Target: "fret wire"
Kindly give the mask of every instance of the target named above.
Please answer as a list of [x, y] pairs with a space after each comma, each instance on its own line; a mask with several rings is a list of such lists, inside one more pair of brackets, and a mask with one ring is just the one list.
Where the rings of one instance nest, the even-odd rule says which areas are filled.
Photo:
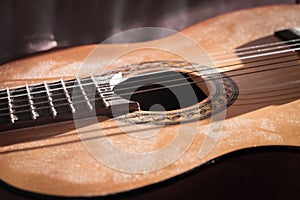
[[71, 111], [73, 114], [76, 112], [75, 107], [74, 107], [69, 94], [65, 84], [62, 78], [61, 77], [60, 81], [63, 88], [62, 88], [64, 92], [66, 98]]
[[30, 92], [30, 89], [27, 83], [26, 83], [25, 87], [26, 85], [27, 97], [30, 109], [32, 119], [35, 120], [37, 119], [38, 115], [36, 112], [35, 108], [33, 104], [33, 99]]
[[86, 92], [85, 92], [83, 87], [82, 86], [80, 79], [77, 77], [76, 76], [76, 80], [79, 86], [80, 91], [84, 98], [88, 108], [89, 108], [90, 111], [93, 111], [93, 107], [90, 102], [86, 94]]
[[[45, 90], [39, 90], [35, 92], [30, 92], [31, 95], [40, 94], [46, 92]], [[90, 82], [86, 83], [80, 85], [82, 86], [93, 86], [96, 84], [93, 82]], [[16, 97], [28, 96], [27, 94], [19, 94], [17, 95], [13, 95], [10, 97], [18, 98]], [[51, 89], [52, 93], [54, 91], [58, 91], [62, 89], [64, 89], [64, 85], [62, 88], [59, 88], [59, 87]], [[65, 86], [66, 89], [72, 89], [76, 88], [76, 86], [72, 85], [70, 86]], [[58, 84], [55, 82], [51, 83], [46, 84], [49, 86], [56, 85]], [[99, 84], [100, 87], [102, 85], [108, 88], [110, 88], [111, 87], [106, 85], [108, 84]], [[6, 94], [6, 90], [1, 90], [0, 89], [0, 94], [4, 92], [2, 91], [5, 91]], [[0, 100], [5, 99], [7, 98], [5, 97], [0, 97]], [[61, 80], [57, 81], [62, 85], [62, 84]], [[42, 97], [37, 97], [34, 99], [40, 98], [44, 98]], [[77, 79], [72, 79], [72, 81], [75, 80]], [[26, 91], [27, 93], [27, 89], [25, 89]], [[44, 84], [43, 87], [45, 87]], [[53, 97], [55, 95], [54, 93]], [[39, 88], [41, 87], [36, 87]], [[12, 87], [11, 89], [13, 89]], [[18, 87], [17, 89], [19, 89]], [[22, 91], [21, 89], [20, 91]], [[1, 106], [1, 102], [0, 104]]]
[[16, 116], [15, 117], [13, 108], [12, 101], [10, 94], [10, 91], [8, 87], [7, 88], [7, 94], [8, 104], [10, 119], [10, 121], [13, 125], [17, 119], [18, 120]]
[[108, 108], [110, 106], [106, 99], [105, 98], [101, 90], [100, 89], [100, 88], [93, 75], [91, 73], [91, 78], [96, 88], [97, 92], [101, 99], [103, 104], [104, 104], [105, 108]]
[[[57, 104], [54, 106], [59, 107], [69, 105], [69, 103], [63, 103], [59, 104]], [[19, 111], [14, 111], [14, 115], [15, 114], [21, 113], [29, 111], [31, 110], [21, 110]], [[37, 110], [41, 110], [49, 108], [47, 107], [43, 106], [45, 107], [39, 107], [35, 109]], [[121, 99], [120, 100], [123, 98], [115, 96], [116, 97], [110, 100], [115, 100]], [[86, 101], [84, 100], [79, 100], [81, 101], [76, 101], [75, 104], [78, 103], [82, 103]], [[93, 98], [95, 99], [91, 99], [94, 100], [102, 100], [99, 98]], [[9, 115], [9, 113], [5, 113], [2, 115]], [[64, 99], [59, 99], [62, 100], [66, 100]], [[56, 100], [52, 101], [55, 102], [55, 101]], [[111, 99], [107, 99], [109, 100]]]
[[[67, 99], [65, 97], [63, 98], [58, 98], [60, 99], [56, 98], [57, 99], [53, 98], [52, 99], [53, 103], [63, 100]], [[38, 105], [46, 103], [45, 101], [40, 101], [42, 102], [35, 102], [35, 105]], [[19, 106], [14, 106], [14, 108], [28, 107], [26, 106], [28, 105], [17, 105]], [[75, 96], [71, 98], [74, 100], [75, 99], [80, 99], [83, 97], [79, 96]], [[46, 97], [37, 97], [35, 98], [36, 100], [40, 99], [44, 99]], [[61, 95], [62, 94], [52, 94], [51, 96], [53, 97]], [[26, 100], [22, 100], [16, 101], [16, 100], [13, 102], [22, 102], [26, 101], [27, 103], [27, 99]], [[100, 98], [94, 98], [90, 100], [101, 100], [102, 102], [102, 99]], [[109, 99], [110, 98], [114, 96], [106, 96], [105, 99], [106, 97], [108, 101]], [[107, 94], [109, 93], [105, 93], [105, 95]], [[78, 101], [76, 102], [80, 102], [82, 101]], [[0, 111], [2, 110], [4, 109], [0, 109]]]
[[54, 106], [51, 91], [50, 93], [50, 89], [47, 83], [46, 82], [45, 80], [44, 82], [44, 86], [46, 90], [47, 97], [49, 106], [50, 106], [50, 110], [53, 117], [54, 119], [57, 115], [57, 112]]
[[[39, 94], [46, 91], [42, 90], [39, 90], [41, 91], [31, 92], [32, 96], [34, 94]], [[55, 88], [51, 89], [52, 93], [54, 91], [58, 91], [62, 89], [63, 88], [57, 87], [59, 88]], [[94, 85], [94, 83], [93, 82], [89, 82], [91, 83], [81, 84], [84, 86]], [[58, 85], [57, 82], [52, 83], [48, 84], [48, 86], [56, 86]], [[66, 86], [67, 89], [72, 89], [76, 87], [73, 85], [69, 86]], [[20, 94], [16, 95], [11, 96], [13, 97], [21, 97], [25, 95], [23, 94]], [[60, 78], [58, 82], [61, 86], [61, 83]], [[103, 85], [104, 86], [107, 84], [99, 84], [99, 86]], [[73, 80], [69, 80], [73, 83], [74, 79]], [[35, 85], [36, 89], [40, 88], [41, 87], [36, 87]], [[0, 100], [2, 99], [4, 98], [0, 98]], [[0, 93], [2, 92], [1, 90]]]

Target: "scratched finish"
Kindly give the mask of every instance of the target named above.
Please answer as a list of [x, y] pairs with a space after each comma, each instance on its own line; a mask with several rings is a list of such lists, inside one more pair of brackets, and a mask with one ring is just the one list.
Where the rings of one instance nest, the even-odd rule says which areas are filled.
[[[110, 194], [130, 190], [161, 181], [182, 173], [215, 158], [236, 150], [248, 147], [271, 145], [283, 145], [300, 146], [300, 123], [299, 76], [300, 72], [296, 67], [293, 71], [285, 69], [276, 72], [232, 78], [239, 87], [240, 93], [239, 97], [227, 111], [227, 118], [223, 127], [222, 136], [211, 153], [203, 159], [199, 159], [199, 150], [205, 138], [208, 128], [207, 121], [192, 122], [194, 126], [200, 125], [193, 143], [183, 156], [174, 163], [163, 169], [149, 173], [124, 173], [107, 167], [95, 159], [86, 149], [82, 143], [72, 122], [68, 122], [34, 128], [4, 132], [0, 134], [0, 179], [16, 187], [31, 191], [45, 194], [69, 196], [90, 196]], [[272, 34], [276, 30], [300, 25], [300, 6], [274, 6], [240, 11], [220, 16], [188, 28], [182, 32], [199, 42], [206, 49], [208, 53], [236, 48]], [[37, 83], [43, 80], [56, 81], [60, 75], [67, 79], [75, 76], [85, 56], [92, 50], [94, 46], [82, 46], [40, 54], [11, 62], [1, 66], [0, 71], [1, 88]], [[148, 139], [138, 141], [123, 134], [115, 135], [122, 132], [115, 125], [122, 122], [118, 122], [112, 119], [101, 118], [99, 123], [102, 128], [107, 128], [107, 134], [112, 134], [111, 142], [128, 151], [139, 153], [159, 149], [169, 143], [175, 135], [178, 125], [164, 127], [159, 134]], [[174, 60], [175, 56], [161, 52], [146, 50], [141, 50], [116, 61], [112, 68], [123, 66], [127, 64], [155, 60]], [[93, 131], [99, 124], [92, 124], [87, 127], [88, 131], [86, 137], [91, 139], [98, 133]], [[177, 43], [172, 36], [156, 42]], [[111, 51], [119, 45], [107, 46], [107, 51]], [[242, 63], [234, 68], [246, 67]], [[230, 68], [221, 69], [226, 73]]]

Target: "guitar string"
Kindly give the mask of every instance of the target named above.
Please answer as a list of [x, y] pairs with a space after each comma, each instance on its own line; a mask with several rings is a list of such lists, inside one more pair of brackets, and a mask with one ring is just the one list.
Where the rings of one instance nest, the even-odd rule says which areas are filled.
[[[300, 65], [291, 65], [289, 66], [277, 68], [273, 69], [275, 68], [264, 70], [253, 72], [256, 73], [264, 71], [271, 71], [273, 70], [286, 68], [291, 67], [299, 67]], [[13, 114], [25, 113], [26, 112], [31, 112], [31, 110], [27, 109], [29, 110], [23, 110], [14, 112]], [[142, 92], [150, 92], [152, 90], [164, 89], [163, 86], [162, 88], [158, 88], [148, 89], [147, 91], [143, 90], [145, 91], [139, 91], [135, 93]], [[43, 107], [36, 108], [36, 110], [50, 109], [49, 108], [48, 106], [47, 106]], [[66, 104], [59, 104], [55, 106], [57, 107], [63, 106], [67, 106], [70, 104], [64, 103]], [[235, 75], [233, 76], [238, 76], [250, 74], [251, 73], [246, 73], [242, 74]], [[175, 85], [170, 86], [172, 87], [177, 87], [182, 85], [183, 84], [179, 84]], [[76, 103], [84, 103], [85, 101], [86, 100], [83, 100], [75, 102]], [[92, 100], [99, 100], [102, 98], [95, 98]], [[4, 113], [3, 116], [6, 115], [10, 115], [10, 113]], [[193, 82], [195, 83], [200, 82], [202, 81], [196, 81], [198, 82]], [[297, 97], [293, 97], [292, 99], [296, 98]], [[120, 97], [116, 98], [116, 99], [120, 99], [118, 98]], [[216, 80], [215, 78], [214, 80]]]
[[[248, 69], [246, 68], [243, 68], [240, 70], [244, 69]], [[142, 92], [142, 91], [141, 90], [141, 92]]]
[[[249, 69], [247, 68], [242, 68], [234, 70], [235, 71]], [[66, 99], [55, 99], [57, 101], [64, 100]], [[39, 104], [45, 103], [47, 102], [37, 102], [36, 104], [40, 103]], [[27, 105], [22, 105], [18, 107], [24, 106], [22, 107], [27, 107]], [[253, 66], [250, 68], [254, 68], [256, 67], [255, 66]], [[169, 81], [163, 81], [166, 82], [171, 82]], [[229, 71], [227, 72], [233, 72], [231, 71], [233, 70]], [[74, 99], [77, 97], [72, 97]], [[25, 99], [22, 101], [27, 101]], [[126, 90], [126, 88], [122, 89], [125, 90]], [[257, 67], [261, 67], [260, 66], [256, 66]], [[188, 78], [192, 78], [194, 77], [190, 77]], [[5, 110], [7, 110], [6, 107]], [[297, 58], [296, 60], [298, 60]], [[295, 61], [294, 59], [293, 61]], [[272, 62], [271, 64], [273, 64]], [[263, 64], [262, 66], [264, 66]], [[3, 108], [2, 110], [4, 110]]]
[[[299, 49], [300, 49], [300, 48], [295, 48], [297, 49], [280, 50], [282, 51], [272, 52], [270, 52], [257, 55], [251, 56], [247, 56], [242, 58], [236, 59], [230, 59], [225, 62], [229, 62], [235, 60], [242, 60], [259, 57], [265, 56], [279, 54], [277, 53], [282, 53], [293, 52]], [[26, 94], [12, 95], [9, 97], [14, 98], [22, 96], [27, 96], [27, 92]], [[39, 90], [41, 91], [31, 92], [31, 95], [42, 93], [46, 92], [44, 91], [46, 90]], [[207, 69], [200, 70], [200, 72], [211, 70], [216, 70], [214, 69], [209, 68]], [[52, 91], [59, 90], [62, 88], [56, 88], [52, 89], [50, 90]], [[89, 84], [82, 84], [82, 86], [91, 85], [91, 83], [87, 83]], [[67, 89], [74, 88], [74, 86], [68, 86]], [[0, 100], [5, 99], [7, 99], [7, 97], [2, 97]], [[75, 82], [75, 80], [69, 80], [71, 81], [67, 83], [69, 83], [73, 81], [74, 84]], [[191, 71], [194, 72], [198, 72], [197, 70], [195, 71]], [[243, 69], [248, 69], [246, 68], [240, 68]], [[222, 66], [225, 67], [229, 67], [227, 66]], [[222, 61], [220, 62], [224, 62], [226, 61]], [[182, 69], [183, 68], [179, 68], [180, 69]], [[85, 78], [81, 79], [84, 80], [84, 79]], [[52, 85], [51, 85], [49, 86], [54, 86]], [[161, 78], [164, 76], [160, 77]], [[185, 66], [184, 68], [186, 68]], [[177, 71], [178, 69], [177, 67]], [[36, 87], [35, 89], [37, 89]], [[103, 89], [102, 87], [101, 89]], [[18, 92], [20, 92], [19, 90]]]
[[[261, 52], [268, 51], [280, 48], [288, 48], [294, 46], [300, 45], [300, 42], [299, 43], [287, 45], [276, 47], [272, 49], [270, 49], [270, 48], [266, 50], [264, 49], [259, 49], [255, 51], [251, 51], [251, 53]], [[242, 48], [240, 49], [252, 49], [257, 48], [262, 46], [263, 47], [270, 46], [274, 44], [280, 44], [285, 43], [283, 40], [282, 42], [278, 42], [267, 44], [259, 45], [250, 47]], [[232, 61], [247, 59], [248, 58], [237, 58], [233, 59], [225, 60], [216, 61], [215, 63], [224, 63]], [[300, 40], [300, 39], [293, 39], [295, 40], [286, 41], [289, 43], [297, 41], [300, 41]], [[52, 83], [50, 86], [60, 85], [60, 82], [56, 82], [58, 83]], [[195, 67], [200, 65], [201, 66], [207, 64], [212, 64], [210, 63], [203, 63], [205, 64], [193, 65]], [[40, 88], [44, 88], [42, 85], [37, 87], [34, 89]], [[0, 95], [6, 92], [4, 91], [0, 91]], [[245, 54], [248, 54], [248, 52], [243, 52], [243, 56]], [[231, 56], [235, 56], [239, 54], [237, 53], [238, 54], [234, 54]], [[70, 80], [74, 82], [75, 84], [76, 80]], [[86, 78], [82, 78], [83, 81]], [[24, 91], [26, 90], [24, 87]], [[299, 48], [295, 49], [298, 50], [298, 49]], [[214, 52], [217, 53], [219, 52]], [[34, 94], [36, 93], [31, 93]], [[209, 55], [211, 55], [210, 53]], [[180, 69], [182, 69], [181, 67]], [[12, 97], [14, 97], [13, 95]], [[1, 101], [1, 97], [0, 99]], [[20, 90], [19, 91], [20, 93]]]
[[246, 50], [260, 48], [265, 47], [274, 46], [279, 44], [292, 43], [300, 41], [300, 39], [294, 39], [286, 41], [281, 41], [277, 42], [269, 43], [257, 45], [241, 48], [234, 49], [222, 51], [209, 53], [209, 55], [213, 56], [214, 55], [229, 53], [233, 52], [233, 53]]
[[244, 106], [256, 104], [263, 104], [267, 103], [269, 104], [273, 102], [279, 102], [289, 100], [294, 100], [299, 98], [300, 97], [298, 94], [297, 96], [283, 99], [274, 99], [266, 101], [258, 102], [252, 103], [254, 102], [244, 103], [236, 103], [231, 106]]
[[[270, 58], [252, 61], [243, 63], [244, 64], [250, 64], [252, 63], [265, 61], [278, 59], [281, 58], [285, 58], [293, 56], [296, 56], [293, 54], [291, 55], [283, 56], [279, 56], [275, 58]], [[243, 68], [235, 69], [234, 71], [251, 69], [254, 68], [266, 66], [272, 64], [279, 64], [283, 62], [274, 62], [276, 63], [271, 63], [263, 65], [258, 65], [245, 68]], [[220, 66], [220, 68], [222, 68], [232, 66], [241, 65], [241, 63], [237, 63], [235, 64]], [[88, 83], [82, 84], [84, 86], [94, 85], [93, 81]], [[73, 86], [69, 86], [68, 89], [72, 89], [77, 88], [77, 85], [71, 85]], [[24, 95], [22, 94], [21, 94], [13, 96], [11, 94], [10, 97], [15, 97], [13, 98], [19, 97]], [[128, 88], [120, 89], [117, 91], [131, 89], [135, 87], [126, 87]], [[45, 97], [43, 96], [41, 97], [35, 97], [35, 100], [44, 99]], [[17, 102], [26, 101], [26, 99], [22, 99], [24, 100], [14, 100], [15, 104]], [[124, 83], [124, 85], [128, 85], [129, 83], [140, 82], [138, 81], [131, 81], [128, 83]], [[56, 88], [51, 90], [52, 92], [54, 91], [61, 90], [61, 88]], [[59, 96], [63, 94], [52, 94], [51, 97]], [[196, 75], [194, 76], [190, 76], [188, 79], [199, 77]], [[155, 78], [150, 78], [145, 80], [152, 80], [157, 78], [156, 76]], [[159, 83], [166, 83], [171, 81], [162, 81]], [[182, 80], [181, 79], [181, 78], [177, 79], [173, 79], [172, 81]], [[36, 92], [31, 92], [32, 96], [34, 94], [37, 94]], [[0, 106], [5, 104], [6, 106], [6, 103], [2, 102], [4, 103], [0, 103]], [[162, 76], [158, 78], [164, 77], [168, 77], [166, 76]], [[38, 94], [41, 93], [42, 92], [38, 91]], [[293, 61], [298, 60], [296, 59], [294, 60], [292, 60]], [[62, 99], [57, 99], [60, 100], [64, 100]], [[291, 60], [288, 60], [286, 61], [291, 61]], [[105, 95], [105, 91], [103, 94]], [[213, 69], [208, 69], [211, 70]], [[2, 97], [5, 98], [7, 97]], [[1, 112], [1, 108], [0, 110]]]
[[[259, 60], [249, 61], [250, 62], [237, 63], [226, 65], [220, 66], [217, 68], [218, 70], [212, 68], [202, 69], [200, 72], [212, 71], [218, 71], [212, 74], [214, 74], [219, 73], [219, 69], [236, 66], [240, 65], [244, 65], [251, 64], [253, 63], [266, 61], [280, 59], [282, 58], [295, 57], [295, 54], [290, 54], [292, 55], [279, 56], [275, 58], [268, 58]], [[134, 83], [138, 83], [141, 81], [137, 80], [135, 81], [133, 80], [121, 84], [126, 85], [128, 85]], [[169, 75], [160, 76], [159, 78], [168, 78], [176, 76], [178, 76], [178, 74], [173, 74]], [[148, 81], [152, 80], [154, 82], [153, 80], [157, 79], [157, 77], [155, 77], [151, 78], [143, 79], [143, 81]], [[240, 68], [237, 70], [245, 70], [253, 68], [254, 67], [249, 67], [245, 68]], [[189, 73], [196, 72], [198, 72], [198, 70], [191, 70], [193, 71], [189, 71]], [[189, 76], [193, 78], [198, 77], [198, 75], [197, 75], [193, 76]], [[126, 87], [128, 88], [124, 88], [124, 90], [129, 89], [134, 87]], [[271, 63], [273, 64], [277, 64], [281, 62], [274, 62], [276, 63]], [[167, 71], [167, 70], [163, 72], [171, 72], [171, 70]], [[226, 73], [231, 71], [225, 71]], [[178, 79], [174, 79], [176, 80], [180, 80], [180, 78]], [[211, 75], [209, 74], [204, 74], [207, 75]], [[296, 59], [293, 61], [297, 60], [299, 59]], [[258, 67], [260, 66], [262, 65], [258, 65]], [[135, 76], [138, 77], [139, 75]], [[184, 68], [179, 68], [182, 69]], [[158, 71], [161, 72], [163, 71]], [[114, 86], [116, 85], [111, 85]]]
[[[284, 45], [270, 48], [266, 48], [257, 50], [253, 50], [245, 52], [242, 52], [234, 54], [234, 56], [238, 56], [250, 54], [254, 53], [261, 52], [271, 51], [277, 49], [282, 49], [291, 47], [298, 46], [300, 45], [300, 43], [294, 43], [296, 44], [291, 44], [287, 46], [288, 45]], [[228, 56], [226, 55], [222, 55], [224, 56], [220, 56], [214, 57], [214, 59], [219, 58], [217, 59], [221, 58], [224, 58]]]
[[[240, 50], [247, 49], [252, 49], [263, 46], [263, 47], [268, 46], [270, 46], [274, 44], [281, 44], [286, 42], [283, 41], [279, 42], [277, 42], [269, 44], [266, 44], [255, 46], [243, 48]], [[285, 48], [290, 47], [295, 45], [299, 45], [300, 43], [298, 44], [291, 44], [290, 46], [284, 45], [286, 46], [280, 46], [275, 48]], [[287, 42], [288, 43], [300, 40], [300, 39], [297, 39], [288, 41]], [[266, 50], [264, 49], [260, 49], [256, 51], [256, 52], [260, 52]], [[243, 52], [243, 54], [249, 53], [247, 52]], [[61, 83], [54, 83], [58, 85]], [[273, 49], [269, 49], [267, 50], [271, 50]], [[41, 88], [44, 86], [40, 86]], [[1, 92], [0, 90], [0, 94], [1, 96]], [[256, 53], [252, 51], [251, 51], [251, 52]], [[214, 52], [217, 53], [219, 52]], [[237, 55], [239, 54], [234, 54]], [[55, 85], [50, 85], [53, 86]], [[212, 54], [214, 54], [213, 52]], [[25, 91], [25, 88], [24, 89]]]
[[[234, 55], [232, 56], [239, 55], [235, 52], [237, 52], [249, 49], [253, 49], [263, 47], [278, 45], [278, 44], [291, 43], [295, 42], [300, 41], [300, 39], [291, 39], [293, 40], [286, 41], [282, 41], [278, 42], [270, 43], [259, 45], [247, 47], [241, 48], [230, 50], [215, 52], [211, 52], [210, 51], [209, 56], [211, 56], [219, 54], [224, 54], [228, 53], [228, 57], [230, 55]], [[11, 81], [11, 80], [4, 80], [0, 81], [0, 82]], [[50, 79], [54, 79], [57, 80], [57, 78], [55, 77], [51, 78], [47, 78]], [[46, 78], [40, 78], [41, 81], [45, 80]], [[18, 79], [16, 80], [23, 81], [24, 81], [24, 79]], [[236, 53], [234, 54], [230, 54], [231, 52]], [[220, 57], [214, 57], [214, 59], [218, 58]], [[73, 78], [73, 76], [69, 76], [72, 78]], [[37, 78], [33, 80], [38, 80]], [[288, 47], [290, 46], [286, 46], [284, 47]], [[12, 80], [15, 81], [16, 79]], [[294, 44], [297, 45], [299, 44]], [[258, 52], [260, 51], [259, 49]], [[1, 90], [0, 93], [1, 95]], [[246, 51], [245, 53], [247, 53]]]
[[[249, 72], [238, 74], [231, 75], [230, 77], [234, 77], [239, 76], [246, 75], [263, 72], [276, 70], [280, 69], [284, 69], [294, 67], [299, 67], [300, 65], [298, 64], [294, 64], [296, 65], [290, 65], [282, 67], [273, 68], [269, 69], [265, 69], [259, 70], [253, 72]], [[165, 87], [161, 87], [157, 88], [153, 88], [145, 90], [137, 91], [136, 90], [135, 94], [159, 90], [161, 89], [165, 89]], [[30, 108], [26, 110], [22, 110], [14, 112], [13, 114], [23, 113], [27, 112], [31, 112]], [[177, 84], [169, 86], [168, 88], [171, 88], [186, 85], [186, 83], [180, 83], [182, 84]], [[38, 110], [49, 109], [48, 105], [44, 107], [38, 107], [34, 110]], [[59, 104], [55, 106], [57, 107], [63, 106], [67, 106], [70, 104], [66, 103], [62, 103], [64, 104]], [[195, 83], [206, 82], [202, 80], [198, 81], [194, 81], [187, 84]], [[76, 104], [86, 102], [85, 100], [83, 100], [75, 102]], [[207, 81], [217, 80], [221, 78], [212, 78]], [[92, 98], [94, 99], [89, 99], [92, 100], [100, 100], [103, 98]], [[9, 115], [12, 113], [4, 113], [3, 116], [5, 115]], [[118, 97], [114, 99], [120, 99], [120, 97]], [[122, 95], [127, 95], [126, 93]], [[130, 94], [132, 93], [127, 93]]]
[[[219, 63], [217, 64], [224, 63], [239, 60], [243, 60], [257, 57], [257, 55], [253, 56], [251, 56], [240, 58], [231, 59], [227, 60], [216, 61], [213, 63]], [[252, 61], [253, 62], [257, 62], [264, 61], [272, 59], [277, 59], [285, 57], [294, 56], [296, 55], [287, 55], [289, 56], [284, 56], [280, 57], [265, 59]], [[234, 66], [242, 63], [235, 63], [233, 64], [222, 66], [217, 67], [217, 70], [224, 68]], [[168, 78], [173, 76], [177, 76], [176, 74], [170, 75], [163, 75], [158, 78]], [[213, 68], [208, 68], [206, 69], [201, 69], [200, 72], [210, 71], [211, 70], [216, 70]], [[259, 55], [259, 57], [264, 56], [272, 55], [274, 53], [272, 52], [273, 53], [268, 53]], [[205, 64], [196, 64], [192, 65], [192, 67], [202, 66], [206, 64], [204, 63]], [[176, 69], [189, 69], [191, 66], [185, 66], [187, 67], [175, 68]], [[173, 70], [171, 70], [161, 70], [163, 71], [159, 71], [156, 73], [169, 72]], [[151, 78], [143, 79], [143, 81], [147, 80], [145, 81], [151, 80], [157, 78], [155, 77]], [[129, 81], [131, 82], [127, 82], [124, 84], [131, 84], [139, 81]], [[136, 77], [148, 75], [151, 75], [151, 73], [147, 74], [136, 75]], [[193, 71], [189, 71], [189, 73], [195, 72], [199, 72], [199, 70], [195, 70]], [[289, 50], [285, 52], [278, 52], [280, 53], [288, 53], [291, 51]], [[250, 61], [251, 62], [245, 62], [241, 64], [244, 64], [248, 64], [252, 62]], [[299, 50], [300, 48], [299, 49], [297, 48], [296, 50]], [[295, 51], [294, 50], [290, 50], [293, 51]], [[297, 45], [299, 45], [298, 43]], [[207, 64], [209, 63], [205, 63]], [[244, 69], [246, 69], [245, 67]], [[113, 86], [115, 86], [114, 84]]]
[[[255, 63], [257, 62], [261, 62], [265, 61], [278, 59], [292, 57], [296, 55], [292, 54], [291, 55], [287, 55], [269, 58], [258, 60], [251, 61], [242, 63], [236, 63], [228, 65], [220, 66], [219, 65], [218, 69], [235, 66]], [[140, 81], [136, 80], [138, 81], [133, 81], [122, 83], [125, 85], [131, 84], [133, 83], [137, 83]], [[168, 78], [174, 76], [176, 76], [174, 75], [164, 75], [159, 77], [160, 78]], [[81, 84], [84, 86], [94, 85], [94, 83], [90, 82], [89, 83]], [[55, 89], [51, 89], [51, 92], [57, 91], [63, 89], [61, 88], [53, 88]], [[147, 81], [152, 80], [157, 78], [158, 77], [155, 77], [151, 78], [143, 79], [145, 82], [145, 80]], [[77, 87], [73, 85], [68, 87], [68, 89], [72, 89]], [[15, 95], [13, 96], [14, 98], [22, 96], [24, 94], [19, 94], [21, 95]], [[37, 92], [31, 92], [31, 94], [37, 94], [41, 92], [39, 91]], [[44, 98], [46, 97], [37, 97], [34, 99]], [[211, 70], [213, 69], [209, 69], [205, 70], [203, 70], [201, 71], [206, 71]], [[57, 96], [60, 94], [53, 94], [53, 96]], [[2, 97], [2, 99], [6, 99], [6, 97]], [[248, 69], [246, 68], [241, 68], [241, 70], [244, 69]], [[16, 102], [18, 102], [18, 100], [13, 101]], [[34, 86], [35, 88], [33, 89], [36, 89], [36, 86]], [[7, 94], [7, 92], [4, 93]], [[194, 72], [196, 71], [191, 71]], [[44, 92], [46, 91], [41, 91]], [[89, 81], [91, 81], [90, 79]], [[67, 81], [66, 83], [68, 83]], [[19, 90], [18, 92], [20, 92]], [[1, 101], [1, 97], [0, 99]], [[1, 106], [1, 102], [0, 104]]]
[[[283, 93], [276, 95], [265, 96], [261, 98], [264, 99], [273, 97], [277, 97], [284, 96], [294, 94], [298, 94], [299, 91], [292, 91], [294, 92]], [[13, 113], [13, 114], [17, 114], [31, 111], [29, 110], [21, 110]], [[42, 107], [37, 107], [36, 110], [50, 109], [49, 108], [49, 106], [46, 106]], [[239, 98], [239, 100], [249, 101], [247, 100], [251, 99], [254, 100], [258, 98], [256, 97], [251, 97], [253, 98], [242, 99], [244, 98]], [[64, 104], [55, 104], [55, 107], [67, 106], [69, 104], [62, 103]], [[299, 89], [299, 87], [290, 87], [292, 88], [283, 89], [282, 91], [286, 90], [295, 89]], [[80, 103], [84, 103], [85, 101], [86, 100], [83, 100], [79, 101], [75, 101], [74, 100], [75, 104]], [[93, 100], [101, 100], [101, 98], [93, 98], [95, 99], [90, 99]], [[118, 97], [113, 100], [121, 99], [122, 98]], [[7, 115], [11, 113], [5, 113], [2, 115]], [[255, 102], [258, 103], [266, 103], [264, 102]], [[237, 105], [245, 105], [243, 104], [234, 104]], [[295, 97], [290, 98], [293, 99], [297, 97]], [[176, 87], [179, 85], [174, 86], [174, 85], [172, 86]], [[281, 91], [281, 90], [275, 90], [277, 91]], [[278, 101], [280, 100], [276, 100], [274, 101]], [[195, 81], [194, 83], [196, 83]], [[163, 89], [162, 87], [161, 89]], [[145, 92], [144, 90], [143, 92]]]

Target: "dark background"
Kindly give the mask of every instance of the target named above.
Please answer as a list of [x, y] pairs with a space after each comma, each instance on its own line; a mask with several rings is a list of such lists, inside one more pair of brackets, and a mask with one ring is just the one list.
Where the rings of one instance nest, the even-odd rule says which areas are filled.
[[180, 30], [211, 17], [223, 13], [244, 8], [266, 5], [277, 4], [295, 3], [298, 0], [28, 0], [24, 1], [14, 0], [0, 0], [0, 64], [15, 58], [34, 52], [43, 51], [53, 48], [70, 46], [83, 44], [98, 43], [115, 34], [132, 28], [143, 27], [163, 27], [175, 30]]
[[[4, 63], [15, 58], [41, 51], [57, 48], [84, 44], [99, 43], [112, 35], [132, 28], [153, 26], [169, 28], [175, 30], [180, 30], [211, 17], [227, 12], [244, 8], [271, 4], [296, 3], [296, 0], [254, 0], [250, 1], [234, 0], [159, 0], [74, 0], [34, 0], [18, 1], [0, 0], [0, 63]], [[287, 147], [251, 149], [240, 151], [224, 157], [212, 165], [203, 166], [191, 172], [159, 184], [122, 194], [108, 197], [110, 199], [266, 199], [300, 199], [300, 158], [299, 149], [292, 149]], [[0, 199], [52, 199], [55, 198], [37, 195], [18, 190], [0, 182]]]

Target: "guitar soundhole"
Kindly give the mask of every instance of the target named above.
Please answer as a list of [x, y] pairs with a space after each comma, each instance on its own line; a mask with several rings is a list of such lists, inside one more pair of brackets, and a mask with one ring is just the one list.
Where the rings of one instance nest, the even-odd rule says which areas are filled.
[[[193, 83], [198, 81], [194, 81], [189, 74], [172, 71], [167, 72], [163, 72], [149, 75], [132, 77], [121, 83], [114, 88], [115, 93], [124, 98], [133, 101], [139, 102], [141, 110], [148, 111], [168, 111], [180, 109], [195, 105], [197, 103], [202, 101], [209, 96], [195, 83]], [[192, 94], [193, 98], [190, 98]]]

